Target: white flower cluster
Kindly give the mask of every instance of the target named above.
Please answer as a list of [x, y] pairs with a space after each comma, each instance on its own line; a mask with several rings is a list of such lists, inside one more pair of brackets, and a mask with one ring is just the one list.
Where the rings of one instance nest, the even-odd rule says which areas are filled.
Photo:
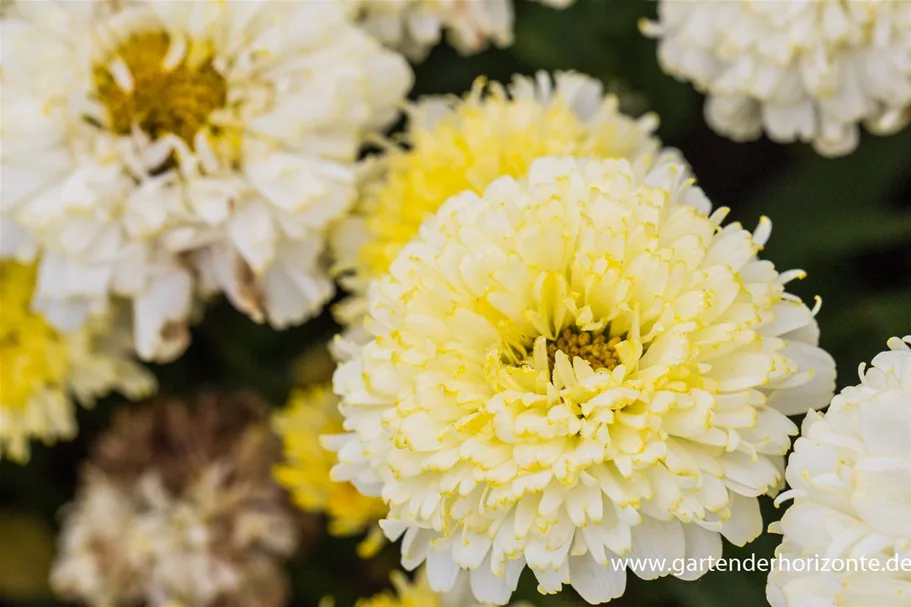
[[188, 343], [188, 323], [195, 304], [221, 292], [248, 317], [280, 329], [315, 316], [335, 292], [324, 268], [326, 229], [345, 215], [355, 200], [356, 163], [363, 143], [393, 122], [413, 77], [401, 54], [383, 48], [382, 42], [415, 55], [425, 52], [448, 27], [461, 50], [477, 50], [490, 40], [503, 45], [512, 40], [512, 0], [427, 0], [376, 2], [177, 2], [157, 0], [71, 2], [48, 0], [3, 4], [2, 151], [0, 158], [3, 186], [0, 255], [40, 264], [35, 305], [57, 329], [69, 331], [83, 326], [92, 313], [107, 310], [115, 298], [132, 304], [136, 347], [142, 359], [168, 361], [180, 355]]
[[659, 39], [658, 56], [665, 71], [694, 85], [709, 96], [705, 108], [706, 121], [718, 132], [737, 141], [756, 139], [764, 130], [774, 141], [810, 141], [819, 153], [833, 157], [854, 151], [859, 141], [859, 123], [876, 133], [892, 133], [907, 124], [911, 102], [911, 3], [898, 1], [790, 0], [659, 0], [657, 22], [643, 24], [644, 32]]
[[[463, 54], [475, 53], [491, 44], [503, 48], [513, 42], [513, 0], [338, 0], [346, 5], [368, 30], [387, 45], [400, 50], [410, 58], [416, 60], [423, 60], [431, 48], [439, 44], [443, 30], [447, 31], [449, 42]], [[572, 4], [575, 0], [538, 0], [543, 3], [560, 9]]]
[[353, 203], [356, 159], [362, 138], [391, 122], [412, 78], [405, 61], [349, 22], [341, 7], [321, 2], [195, 2], [98, 0], [91, 2], [21, 2], [3, 19], [2, 130], [2, 254], [26, 259], [40, 254], [36, 304], [58, 328], [80, 327], [91, 312], [107, 308], [113, 296], [132, 300], [137, 350], [144, 359], [168, 360], [179, 355], [187, 344], [187, 323], [195, 297], [221, 292], [253, 319], [281, 328], [314, 315], [331, 296], [334, 288], [321, 266], [324, 230]]
[[[326, 440], [339, 454], [335, 480], [352, 482], [366, 495], [381, 495], [391, 510], [381, 525], [391, 540], [402, 537], [402, 563], [409, 570], [425, 562], [430, 588], [445, 593], [466, 576], [477, 601], [506, 605], [526, 565], [533, 571], [542, 593], [556, 593], [567, 583], [593, 605], [623, 594], [627, 574], [610, 566], [615, 557], [700, 558], [721, 556], [721, 535], [742, 546], [763, 531], [757, 496], [775, 492], [782, 481], [784, 455], [797, 428], [786, 416], [826, 405], [834, 389], [834, 362], [817, 344], [818, 330], [811, 310], [783, 289], [799, 272], [778, 273], [770, 263], [755, 257], [772, 229], [766, 219], [752, 235], [737, 223], [721, 226], [727, 210], [712, 211], [702, 191], [691, 186], [687, 169], [671, 159], [658, 163], [545, 157], [534, 162], [525, 178], [501, 177], [479, 194], [468, 190], [449, 199], [370, 288], [364, 327], [371, 337], [334, 374], [347, 433]], [[634, 572], [647, 579], [673, 573], [669, 570]]]
[[[801, 270], [780, 271], [760, 256], [772, 228], [765, 217], [752, 232], [711, 206], [680, 152], [662, 146], [655, 116], [628, 117], [597, 80], [573, 72], [516, 77], [509, 86], [480, 79], [463, 98], [432, 97], [407, 107], [413, 76], [406, 58], [419, 61], [445, 36], [461, 54], [512, 43], [515, 0], [0, 0], [0, 180], [0, 456], [26, 460], [31, 438], [49, 441], [74, 435], [73, 400], [88, 404], [115, 388], [137, 398], [153, 390], [153, 378], [132, 359], [171, 361], [187, 349], [190, 321], [218, 294], [254, 321], [282, 329], [314, 317], [335, 294], [334, 278], [354, 294], [335, 310], [346, 331], [336, 341], [333, 389], [299, 394], [272, 425], [285, 441], [284, 464], [266, 424], [269, 407], [250, 397], [165, 403], [120, 419], [88, 465], [76, 499], [66, 514], [51, 585], [65, 597], [100, 605], [276, 606], [287, 599], [281, 560], [296, 548], [299, 523], [282, 483], [304, 511], [330, 513], [330, 532], [348, 536], [378, 526], [400, 546], [402, 567], [419, 572], [413, 585], [400, 573], [393, 577], [399, 595], [380, 594], [359, 606], [507, 604], [527, 567], [545, 595], [570, 586], [591, 605], [623, 595], [628, 572], [612, 565], [627, 557], [667, 564], [633, 571], [638, 577], [696, 579], [706, 572], [674, 569], [676, 560], [707, 562], [722, 555], [722, 538], [741, 546], [763, 533], [759, 497], [781, 495], [795, 502], [772, 530], [783, 535], [781, 557], [911, 558], [911, 337], [894, 338], [854, 385], [835, 397], [835, 363], [820, 346], [815, 311], [786, 290]], [[706, 93], [705, 117], [713, 129], [735, 140], [807, 141], [827, 157], [849, 153], [858, 145], [861, 125], [876, 133], [896, 132], [911, 118], [911, 3], [880, 0], [657, 0], [658, 18], [641, 29], [656, 39], [662, 68]], [[904, 571], [804, 573], [778, 570], [767, 581], [772, 607], [909, 605], [911, 574]], [[404, 109], [410, 121], [398, 139], [384, 134]], [[788, 466], [785, 457], [799, 428], [787, 416], [808, 414]], [[382, 148], [375, 161], [361, 162], [368, 143]], [[574, 0], [538, 0], [559, 9]]]
[[911, 386], [911, 336], [889, 340], [889, 349], [873, 358], [871, 368], [860, 367], [860, 384], [847, 388], [834, 398], [825, 416], [811, 411], [805, 420], [787, 469], [787, 480], [792, 488], [778, 499], [794, 498], [794, 503], [772, 529], [785, 537], [776, 554], [784, 560], [824, 556], [855, 564], [827, 571], [793, 571], [783, 568], [770, 574], [767, 595], [772, 607], [797, 607], [807, 605], [907, 605], [911, 586], [911, 568], [888, 566], [888, 561], [911, 563]]

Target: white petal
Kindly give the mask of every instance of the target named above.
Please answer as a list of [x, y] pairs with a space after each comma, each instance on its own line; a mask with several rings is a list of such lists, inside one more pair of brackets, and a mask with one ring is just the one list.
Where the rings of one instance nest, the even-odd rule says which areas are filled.
[[746, 497], [730, 491], [730, 516], [722, 525], [722, 535], [734, 545], [742, 546], [752, 541], [762, 533], [763, 523], [758, 500], [752, 497]]
[[598, 565], [589, 555], [569, 556], [569, 566], [572, 585], [583, 599], [593, 605], [607, 602], [614, 598], [618, 598], [625, 592], [626, 578], [626, 569], [615, 570], [610, 564], [606, 566]]

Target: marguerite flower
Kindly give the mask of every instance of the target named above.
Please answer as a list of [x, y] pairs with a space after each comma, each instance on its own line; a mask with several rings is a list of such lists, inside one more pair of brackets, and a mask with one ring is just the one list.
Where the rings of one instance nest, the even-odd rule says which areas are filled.
[[417, 234], [419, 226], [428, 215], [435, 213], [448, 198], [465, 190], [480, 192], [500, 175], [521, 176], [535, 158], [552, 154], [626, 158], [641, 161], [659, 156], [660, 142], [652, 135], [658, 120], [651, 114], [636, 120], [619, 113], [617, 97], [603, 95], [600, 81], [575, 73], [557, 73], [553, 78], [541, 71], [535, 79], [517, 76], [508, 88], [496, 83], [486, 84], [480, 79], [463, 100], [430, 98], [412, 108], [405, 140], [408, 149], [392, 149], [380, 163], [377, 178], [368, 180], [354, 214], [341, 223], [333, 238], [337, 270], [348, 273], [343, 282], [355, 295], [337, 310], [340, 321], [356, 326], [363, 316], [364, 294], [370, 281], [385, 274], [399, 251]]
[[83, 472], [76, 500], [65, 508], [58, 553], [50, 577], [52, 588], [61, 598], [99, 607], [137, 605], [168, 607], [280, 607], [287, 604], [288, 587], [282, 560], [295, 551], [302, 528], [284, 490], [274, 480], [268, 471], [280, 458], [279, 444], [268, 428], [268, 405], [251, 395], [220, 397], [206, 394], [191, 401], [164, 399], [120, 411], [111, 429], [100, 438]]
[[846, 388], [835, 397], [825, 415], [809, 412], [787, 466], [786, 477], [791, 489], [778, 498], [795, 500], [781, 520], [769, 529], [785, 536], [776, 553], [782, 564], [769, 575], [767, 594], [772, 607], [794, 607], [806, 605], [837, 605], [841, 607], [863, 607], [871, 605], [906, 605], [911, 592], [911, 573], [906, 565], [911, 559], [911, 376], [911, 336], [889, 340], [889, 350], [874, 357], [870, 368], [860, 366], [860, 384]]
[[644, 32], [659, 39], [658, 55], [664, 71], [682, 80], [689, 80], [708, 95], [705, 111], [707, 121], [714, 130], [737, 141], [756, 139], [763, 130], [776, 142], [807, 141], [821, 154], [835, 156], [852, 152], [858, 144], [860, 122], [874, 133], [893, 133], [906, 124], [911, 103], [911, 6], [908, 2], [820, 0], [797, 2], [786, 0], [733, 0], [728, 2], [659, 0], [657, 23], [644, 23]]
[[[513, 0], [354, 0], [341, 0], [354, 13], [355, 17], [369, 31], [388, 46], [400, 50], [414, 60], [423, 60], [429, 51], [440, 42], [442, 31], [446, 30], [449, 42], [461, 53], [468, 54], [482, 50], [492, 43], [500, 48], [512, 45], [514, 20]], [[543, 3], [558, 8], [564, 8], [575, 0], [539, 0]]]
[[30, 303], [36, 280], [35, 267], [10, 261], [0, 262], [0, 457], [23, 462], [29, 460], [29, 440], [36, 438], [48, 444], [72, 438], [76, 433], [74, 401], [90, 407], [96, 399], [112, 391], [120, 391], [130, 398], [144, 397], [154, 390], [155, 382], [151, 375], [132, 359], [132, 345], [128, 334], [107, 317], [95, 317], [81, 329], [72, 333], [63, 333], [50, 326], [41, 315], [31, 310]]
[[382, 534], [376, 523], [388, 510], [382, 500], [364, 496], [349, 483], [336, 483], [330, 479], [330, 470], [338, 462], [335, 453], [325, 450], [319, 442], [322, 434], [336, 434], [342, 431], [341, 415], [338, 411], [338, 399], [327, 385], [293, 392], [285, 410], [274, 415], [273, 424], [276, 433], [282, 438], [284, 446], [284, 462], [274, 470], [276, 479], [289, 490], [296, 504], [306, 512], [326, 513], [329, 518], [329, 533], [339, 536], [355, 535], [369, 530], [368, 538], [359, 548], [363, 556], [370, 555], [382, 545]]
[[319, 262], [327, 224], [345, 213], [353, 198], [354, 164], [363, 137], [389, 123], [410, 83], [410, 72], [403, 58], [386, 50], [349, 21], [340, 6], [315, 1], [277, 2], [135, 0], [131, 2], [96, 0], [92, 2], [20, 2], [4, 21], [2, 159], [4, 232], [19, 232], [16, 242], [4, 246], [3, 254], [29, 257], [36, 241], [42, 251], [36, 303], [58, 328], [81, 326], [90, 310], [105, 309], [114, 295], [133, 301], [138, 353], [147, 360], [177, 357], [188, 341], [186, 326], [194, 295], [222, 292], [249, 317], [281, 328], [315, 314], [334, 291]]
[[[834, 362], [817, 344], [818, 330], [811, 311], [784, 288], [800, 271], [781, 273], [756, 256], [771, 232], [767, 219], [752, 234], [737, 224], [721, 225], [727, 209], [714, 211], [681, 164], [666, 162], [654, 168], [624, 160], [588, 160], [548, 156], [533, 163], [526, 178], [498, 178], [479, 195], [469, 190], [450, 199], [393, 261], [388, 275], [372, 283], [365, 328], [373, 338], [337, 369], [333, 382], [348, 433], [326, 441], [340, 453], [334, 479], [353, 482], [365, 495], [381, 495], [391, 510], [381, 525], [390, 539], [402, 537], [402, 564], [409, 570], [425, 561], [430, 587], [443, 593], [466, 576], [477, 601], [506, 604], [526, 564], [536, 575], [541, 593], [554, 593], [569, 583], [590, 603], [604, 602], [623, 594], [627, 573], [611, 566], [616, 556], [683, 558], [721, 555], [721, 535], [741, 546], [762, 532], [757, 496], [777, 491], [794, 425], [786, 416], [826, 404], [834, 389]], [[669, 570], [635, 571], [645, 579], [670, 574]]]

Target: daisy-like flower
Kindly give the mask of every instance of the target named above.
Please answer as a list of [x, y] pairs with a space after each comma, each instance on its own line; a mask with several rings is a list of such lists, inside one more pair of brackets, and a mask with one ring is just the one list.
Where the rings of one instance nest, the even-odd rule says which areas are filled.
[[[461, 53], [470, 54], [484, 49], [491, 43], [499, 47], [512, 45], [514, 23], [513, 0], [354, 0], [341, 0], [353, 12], [356, 19], [369, 31], [385, 44], [401, 51], [414, 60], [419, 61], [425, 58], [430, 49], [440, 42], [442, 31], [446, 30], [449, 42]], [[538, 0], [544, 4], [563, 9], [575, 0]]]
[[[835, 605], [846, 607], [877, 605], [906, 605], [911, 591], [911, 573], [906, 564], [911, 561], [911, 378], [911, 336], [890, 339], [888, 350], [874, 357], [870, 368], [860, 366], [860, 384], [846, 388], [834, 398], [825, 415], [809, 412], [787, 466], [786, 479], [791, 488], [778, 498], [795, 500], [781, 520], [769, 529], [785, 536], [775, 555], [782, 561], [769, 577], [767, 595], [772, 607], [794, 607], [808, 605]], [[821, 566], [823, 558], [840, 566]]]
[[887, 134], [905, 126], [911, 101], [911, 6], [908, 2], [820, 0], [801, 2], [782, 0], [685, 1], [659, 0], [657, 23], [643, 23], [643, 32], [659, 39], [658, 56], [664, 71], [682, 80], [688, 80], [708, 95], [705, 111], [707, 121], [714, 130], [737, 141], [756, 139], [764, 130], [771, 139], [782, 142], [809, 141], [819, 153], [829, 156], [843, 155], [857, 148], [860, 122], [874, 133]]
[[340, 224], [333, 237], [337, 271], [348, 274], [342, 278], [346, 287], [356, 295], [336, 310], [340, 321], [355, 327], [363, 317], [368, 282], [385, 274], [399, 251], [414, 237], [425, 218], [436, 212], [447, 199], [465, 190], [479, 192], [501, 175], [521, 176], [535, 158], [553, 154], [600, 157], [619, 157], [642, 161], [659, 156], [660, 143], [652, 134], [658, 123], [654, 114], [636, 120], [619, 113], [617, 97], [603, 95], [601, 82], [575, 73], [557, 73], [553, 78], [541, 71], [535, 79], [517, 76], [508, 88], [496, 83], [487, 84], [479, 80], [464, 100], [430, 98], [411, 108], [409, 126], [404, 139], [408, 149], [392, 149], [379, 164], [376, 178], [368, 179], [354, 214]]
[[74, 401], [90, 407], [96, 399], [112, 391], [119, 391], [133, 399], [146, 396], [154, 390], [155, 382], [151, 375], [133, 360], [129, 333], [108, 317], [94, 317], [80, 330], [65, 334], [51, 327], [41, 315], [31, 310], [30, 301], [35, 287], [36, 273], [34, 266], [4, 260], [0, 265], [0, 457], [25, 462], [29, 457], [29, 440], [35, 438], [49, 444], [61, 439], [71, 439], [76, 433]]
[[330, 470], [337, 462], [336, 454], [323, 448], [319, 441], [322, 434], [336, 434], [342, 431], [342, 419], [338, 409], [338, 399], [327, 385], [293, 392], [285, 410], [274, 415], [273, 424], [275, 431], [282, 439], [284, 446], [284, 462], [274, 470], [277, 480], [289, 490], [296, 504], [306, 512], [325, 513], [329, 519], [328, 531], [335, 536], [350, 536], [369, 531], [368, 537], [358, 548], [363, 557], [371, 555], [383, 544], [383, 537], [377, 523], [388, 511], [381, 499], [364, 496], [349, 483], [335, 483], [330, 478]]
[[[714, 211], [681, 164], [666, 162], [652, 168], [625, 161], [548, 157], [534, 161], [526, 178], [499, 178], [480, 195], [469, 191], [450, 199], [393, 262], [388, 275], [372, 284], [365, 328], [373, 338], [337, 369], [333, 382], [348, 433], [326, 440], [340, 454], [333, 478], [354, 483], [365, 495], [381, 495], [391, 511], [381, 524], [390, 540], [403, 536], [402, 563], [408, 570], [425, 561], [430, 587], [442, 593], [466, 576], [477, 601], [506, 604], [526, 564], [534, 573], [542, 593], [554, 593], [569, 583], [590, 603], [605, 602], [623, 594], [627, 572], [613, 568], [612, 557], [701, 558], [721, 555], [721, 536], [741, 546], [763, 531], [757, 496], [776, 491], [783, 476], [783, 456], [797, 427], [785, 416], [825, 405], [834, 391], [834, 361], [816, 345], [819, 332], [811, 310], [784, 289], [801, 271], [779, 274], [770, 262], [755, 257], [771, 233], [767, 219], [752, 234], [737, 224], [721, 225], [727, 209]], [[646, 579], [669, 574], [671, 570], [634, 571]]]
[[281, 560], [295, 551], [301, 529], [285, 491], [271, 478], [270, 469], [281, 456], [278, 442], [268, 428], [268, 405], [250, 395], [219, 397], [208, 395], [189, 402], [164, 399], [120, 411], [109, 431], [101, 437], [84, 469], [76, 500], [65, 509], [58, 555], [51, 573], [51, 586], [61, 598], [94, 606], [205, 607], [285, 606], [288, 588]]
[[29, 256], [37, 244], [42, 252], [36, 303], [58, 328], [80, 326], [89, 311], [106, 308], [114, 295], [133, 301], [137, 350], [144, 359], [166, 360], [177, 356], [187, 344], [187, 320], [195, 294], [225, 293], [235, 306], [255, 320], [281, 328], [315, 314], [334, 291], [320, 263], [326, 225], [345, 213], [353, 199], [354, 164], [362, 139], [391, 121], [412, 77], [406, 62], [349, 22], [341, 7], [320, 1], [274, 2], [136, 0], [129, 2], [98, 0], [87, 2], [20, 2], [3, 21], [2, 132], [3, 224], [6, 255]]

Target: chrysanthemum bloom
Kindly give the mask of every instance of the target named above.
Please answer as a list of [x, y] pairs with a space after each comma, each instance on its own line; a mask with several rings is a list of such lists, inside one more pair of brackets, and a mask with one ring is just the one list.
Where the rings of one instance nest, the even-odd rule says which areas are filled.
[[0, 460], [8, 458], [22, 462], [29, 460], [29, 439], [37, 438], [49, 445], [59, 439], [71, 439], [76, 433], [74, 401], [90, 407], [97, 398], [116, 390], [133, 399], [148, 396], [155, 388], [154, 378], [132, 359], [132, 346], [128, 331], [107, 317], [94, 317], [80, 330], [70, 333], [59, 332], [49, 325], [41, 315], [31, 310], [30, 303], [36, 280], [35, 266], [0, 261]]
[[342, 433], [342, 419], [338, 409], [338, 399], [327, 385], [292, 393], [286, 409], [273, 415], [273, 427], [284, 443], [284, 462], [274, 470], [277, 480], [289, 490], [296, 504], [305, 511], [326, 514], [329, 519], [329, 533], [339, 536], [350, 536], [369, 531], [368, 539], [358, 548], [364, 557], [370, 555], [382, 545], [383, 536], [376, 523], [389, 511], [379, 498], [363, 496], [352, 484], [333, 482], [330, 477], [331, 468], [337, 463], [336, 454], [325, 449], [320, 443], [320, 435]]
[[285, 606], [287, 587], [281, 559], [294, 551], [298, 538], [295, 512], [282, 488], [272, 478], [270, 470], [280, 457], [279, 441], [268, 430], [268, 407], [257, 398], [245, 395], [232, 397], [203, 396], [191, 402], [161, 399], [145, 407], [136, 406], [120, 411], [108, 433], [100, 439], [85, 469], [76, 500], [65, 509], [58, 555], [51, 574], [52, 587], [63, 599], [99, 606], [182, 604], [187, 607]]
[[659, 0], [657, 23], [645, 23], [642, 31], [659, 39], [658, 56], [664, 71], [682, 80], [688, 80], [708, 95], [705, 112], [709, 125], [719, 133], [738, 141], [756, 139], [763, 130], [774, 140], [782, 142], [809, 141], [819, 153], [832, 157], [854, 151], [859, 139], [859, 124], [863, 123], [872, 133], [893, 133], [906, 124], [911, 103], [911, 4], [904, 2], [821, 0], [798, 2], [782, 0], [685, 1]]
[[[826, 404], [834, 391], [834, 362], [817, 345], [818, 329], [810, 309], [783, 289], [800, 271], [781, 273], [756, 256], [771, 232], [767, 219], [751, 234], [736, 223], [721, 227], [726, 208], [710, 213], [709, 203], [681, 165], [672, 162], [650, 169], [621, 160], [600, 161], [550, 157], [534, 161], [526, 178], [499, 178], [480, 195], [468, 191], [449, 200], [392, 263], [389, 275], [372, 284], [365, 328], [374, 337], [336, 371], [334, 382], [348, 434], [331, 439], [341, 462], [332, 472], [337, 481], [352, 481], [365, 495], [381, 495], [391, 511], [381, 524], [390, 540], [403, 536], [402, 563], [410, 569], [425, 561], [431, 588], [444, 593], [465, 575], [478, 601], [506, 604], [526, 563], [535, 574], [541, 592], [553, 594], [569, 583], [591, 604], [622, 595], [627, 574], [610, 563], [616, 556], [683, 558], [721, 555], [721, 535], [741, 546], [763, 531], [757, 496], [775, 491], [782, 479], [783, 456], [797, 427], [785, 416]], [[669, 570], [635, 571], [644, 579], [669, 574]]]
[[106, 308], [113, 295], [133, 301], [137, 349], [144, 359], [171, 359], [185, 348], [187, 318], [195, 294], [225, 293], [235, 306], [254, 319], [281, 328], [315, 314], [334, 291], [319, 262], [327, 224], [345, 213], [353, 199], [354, 163], [363, 137], [391, 121], [412, 77], [406, 62], [349, 22], [341, 7], [323, 2], [197, 2], [97, 0], [93, 2], [24, 2], [3, 20], [2, 155], [4, 254], [27, 258], [38, 244], [42, 252], [36, 303], [57, 327], [79, 327], [89, 310]]
[[860, 384], [846, 388], [834, 398], [825, 415], [809, 412], [787, 466], [786, 479], [791, 488], [778, 498], [795, 500], [780, 521], [769, 529], [785, 536], [776, 554], [781, 560], [768, 579], [767, 595], [772, 607], [793, 607], [809, 605], [837, 605], [841, 607], [908, 605], [911, 586], [911, 468], [911, 336], [889, 340], [889, 350], [874, 357], [871, 368], [860, 367]]
[[559, 73], [552, 77], [541, 71], [535, 79], [517, 76], [508, 89], [499, 84], [478, 81], [464, 100], [430, 98], [412, 108], [405, 141], [409, 149], [391, 150], [380, 164], [377, 177], [368, 181], [353, 216], [343, 221], [333, 237], [337, 271], [345, 273], [344, 283], [355, 295], [337, 310], [340, 321], [355, 327], [363, 317], [368, 282], [385, 274], [399, 251], [417, 234], [419, 226], [428, 215], [435, 213], [448, 198], [465, 190], [480, 192], [500, 175], [523, 176], [534, 159], [551, 154], [603, 157], [622, 157], [639, 161], [659, 156], [660, 143], [652, 134], [658, 123], [654, 114], [635, 120], [620, 113], [616, 97], [603, 95], [601, 82], [575, 73]]
[[[354, 0], [341, 0], [363, 26], [386, 45], [400, 50], [414, 60], [420, 61], [425, 58], [430, 49], [440, 42], [442, 31], [446, 29], [449, 41], [460, 53], [469, 54], [485, 49], [491, 43], [499, 47], [512, 45], [514, 23], [513, 0]], [[543, 3], [558, 8], [566, 7], [575, 0], [538, 0]]]

